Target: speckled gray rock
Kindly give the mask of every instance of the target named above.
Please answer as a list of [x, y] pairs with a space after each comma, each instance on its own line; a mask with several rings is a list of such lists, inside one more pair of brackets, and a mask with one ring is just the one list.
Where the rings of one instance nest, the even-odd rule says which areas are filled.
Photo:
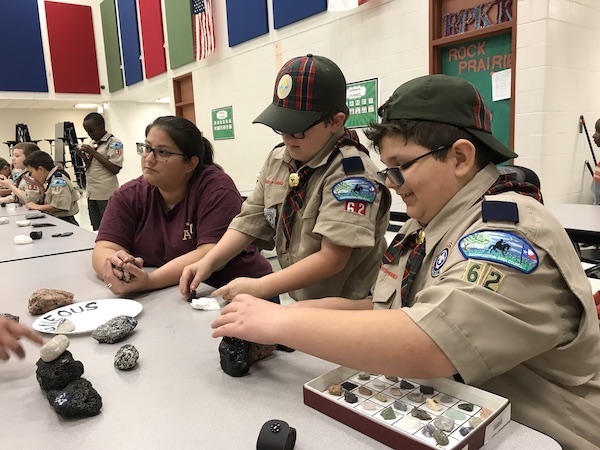
[[436, 427], [431, 423], [428, 424], [424, 426], [422, 430], [422, 434], [426, 437], [431, 438], [433, 434], [436, 430]]
[[454, 429], [455, 422], [453, 419], [442, 416], [438, 416], [433, 422], [435, 426], [443, 431], [450, 432]]
[[36, 378], [41, 388], [46, 391], [54, 389], [62, 389], [70, 382], [80, 377], [84, 371], [83, 364], [79, 361], [74, 360], [72, 354], [66, 349], [58, 358], [50, 362], [45, 362], [41, 359], [37, 361]]
[[428, 413], [418, 408], [413, 408], [411, 411], [411, 415], [421, 420], [431, 420], [432, 418]]
[[69, 383], [64, 389], [54, 390], [47, 391], [47, 398], [50, 404], [59, 415], [69, 417], [79, 417], [92, 416], [98, 414], [102, 406], [102, 399], [89, 381], [83, 378], [79, 378]]
[[101, 343], [107, 343], [111, 344], [120, 341], [130, 334], [137, 325], [137, 321], [133, 317], [122, 315], [114, 318], [101, 325], [92, 332], [92, 337]]
[[67, 336], [63, 335], [56, 335], [49, 341], [44, 344], [40, 349], [40, 358], [45, 362], [49, 362], [53, 361], [59, 357], [68, 347], [70, 342]]
[[422, 393], [418, 391], [413, 391], [415, 392], [412, 392], [407, 395], [407, 399], [414, 402], [422, 402], [424, 398], [423, 394]]
[[393, 404], [393, 407], [399, 411], [407, 411], [408, 409], [408, 405], [404, 402], [400, 400], [395, 400]]
[[139, 357], [139, 353], [137, 349], [132, 345], [126, 344], [119, 349], [115, 355], [114, 361], [114, 365], [117, 369], [124, 370], [129, 370], [134, 368]]
[[436, 443], [440, 446], [445, 446], [449, 444], [449, 440], [447, 435], [441, 430], [437, 429], [433, 432], [432, 436], [436, 441]]

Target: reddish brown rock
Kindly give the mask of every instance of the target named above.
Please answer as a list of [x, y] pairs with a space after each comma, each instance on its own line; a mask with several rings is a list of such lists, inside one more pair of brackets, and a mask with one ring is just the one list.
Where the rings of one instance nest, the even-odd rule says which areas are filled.
[[70, 292], [61, 290], [43, 288], [35, 291], [31, 296], [29, 300], [28, 307], [29, 313], [33, 315], [39, 315], [53, 310], [62, 306], [65, 306], [73, 303], [74, 294]]

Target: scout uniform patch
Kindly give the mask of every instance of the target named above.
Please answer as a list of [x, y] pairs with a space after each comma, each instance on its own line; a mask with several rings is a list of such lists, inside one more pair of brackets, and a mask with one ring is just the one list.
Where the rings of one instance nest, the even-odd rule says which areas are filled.
[[56, 192], [60, 191], [63, 186], [64, 188], [67, 184], [66, 181], [60, 178], [54, 178], [51, 183], [50, 186]]
[[452, 243], [448, 243], [442, 251], [438, 255], [434, 261], [431, 270], [431, 277], [435, 278], [439, 276], [441, 269], [446, 262], [448, 257], [449, 251], [452, 246]]
[[467, 259], [474, 259], [495, 262], [518, 270], [527, 274], [533, 272], [537, 267], [539, 263], [538, 255], [529, 243], [524, 239], [514, 234], [504, 231], [487, 230], [474, 232], [461, 238], [458, 245], [463, 256]]
[[275, 229], [276, 224], [277, 212], [277, 208], [275, 207], [272, 207], [268, 208], [264, 208], [264, 216], [267, 221], [272, 228]]
[[340, 181], [332, 186], [332, 192], [337, 201], [346, 201], [346, 211], [355, 212], [366, 216], [367, 203], [373, 203], [377, 193], [375, 185], [367, 179], [358, 177], [351, 177]]
[[286, 74], [281, 77], [276, 90], [278, 98], [283, 100], [288, 97], [291, 92], [293, 84], [292, 77], [288, 74]]
[[506, 277], [506, 275], [496, 268], [485, 262], [469, 259], [468, 264], [463, 275], [462, 279], [481, 286], [494, 292], [498, 291]]
[[121, 155], [122, 153], [123, 145], [121, 142], [117, 142], [115, 141], [110, 143], [109, 148], [115, 150], [115, 152], [117, 155]]

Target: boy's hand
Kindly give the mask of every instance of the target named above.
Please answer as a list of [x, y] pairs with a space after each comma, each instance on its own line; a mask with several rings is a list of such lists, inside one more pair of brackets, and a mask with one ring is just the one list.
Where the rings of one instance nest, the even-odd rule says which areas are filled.
[[27, 202], [25, 206], [30, 210], [39, 210], [39, 205], [33, 202]]
[[252, 278], [240, 277], [231, 281], [226, 285], [214, 291], [211, 295], [214, 297], [222, 296], [223, 299], [230, 301], [236, 296], [240, 294], [248, 294], [260, 298], [265, 298], [266, 296], [263, 287], [262, 278]]
[[5, 188], [10, 189], [11, 186], [13, 186], [13, 182], [11, 180], [4, 177], [5, 178], [0, 179], [0, 186]]
[[35, 343], [42, 345], [44, 342], [42, 338], [36, 334], [29, 328], [12, 320], [4, 318], [0, 318], [0, 359], [7, 360], [10, 358], [10, 354], [9, 350], [15, 353], [19, 358], [23, 359], [26, 353], [18, 341], [19, 337], [25, 337]]
[[196, 290], [198, 286], [212, 274], [212, 269], [203, 259], [195, 263], [185, 267], [180, 278], [179, 287], [182, 295], [187, 298], [192, 290]]
[[221, 315], [210, 326], [215, 330], [211, 336], [215, 338], [225, 336], [234, 337], [261, 344], [276, 344], [280, 342], [280, 330], [285, 328], [283, 317], [291, 311], [286, 307], [248, 295], [244, 294], [235, 297], [232, 302], [227, 305], [221, 310]]

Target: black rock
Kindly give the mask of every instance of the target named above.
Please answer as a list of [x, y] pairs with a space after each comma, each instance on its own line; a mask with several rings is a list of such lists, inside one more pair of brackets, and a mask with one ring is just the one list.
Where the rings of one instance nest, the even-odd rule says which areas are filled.
[[358, 398], [355, 394], [351, 392], [345, 391], [344, 394], [344, 398], [346, 402], [351, 403], [356, 403], [358, 402]]
[[473, 427], [461, 427], [459, 430], [460, 434], [463, 436], [465, 436], [470, 433], [473, 429]]
[[458, 408], [469, 412], [472, 412], [474, 408], [474, 405], [471, 403], [462, 403], [458, 405]]
[[239, 377], [245, 375], [249, 371], [251, 364], [250, 342], [236, 338], [224, 337], [219, 345], [220, 365], [224, 372], [233, 377]]
[[45, 362], [41, 359], [37, 361], [36, 378], [41, 388], [46, 391], [53, 389], [61, 389], [65, 387], [72, 381], [80, 377], [84, 372], [83, 364], [79, 361], [74, 360], [72, 354], [68, 351], [64, 351], [58, 358], [50, 362]]
[[81, 417], [97, 415], [102, 407], [102, 399], [89, 381], [83, 378], [78, 378], [70, 383], [63, 389], [48, 391], [46, 395], [50, 404], [59, 415], [69, 417]]
[[342, 388], [343, 388], [348, 391], [350, 391], [358, 387], [358, 385], [351, 382], [345, 381], [347, 382], [341, 383]]
[[404, 380], [402, 380], [400, 384], [400, 388], [404, 390], [414, 389], [415, 386], [409, 382]]
[[424, 394], [429, 395], [434, 393], [434, 391], [433, 387], [424, 385], [421, 385], [420, 387], [420, 391]]

